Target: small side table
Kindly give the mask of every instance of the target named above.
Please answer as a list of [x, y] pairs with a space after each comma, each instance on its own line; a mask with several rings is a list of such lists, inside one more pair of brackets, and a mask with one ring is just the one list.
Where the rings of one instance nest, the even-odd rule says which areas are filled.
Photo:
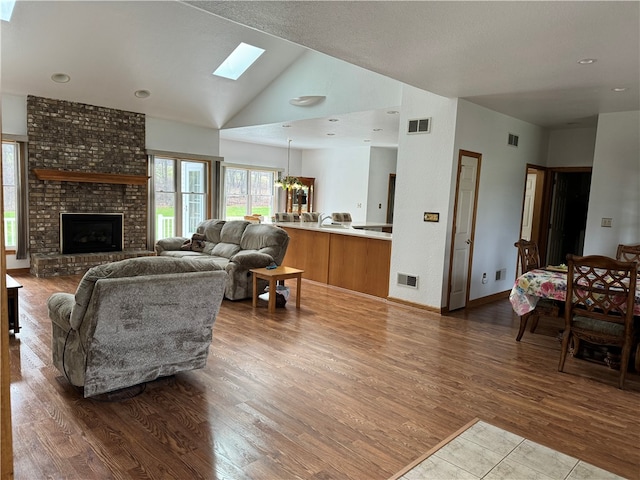
[[279, 266], [274, 269], [263, 268], [251, 269], [252, 275], [253, 289], [252, 304], [255, 309], [257, 305], [258, 294], [257, 289], [257, 278], [269, 280], [269, 292], [268, 309], [270, 313], [275, 313], [275, 297], [276, 287], [277, 281], [293, 278], [297, 278], [296, 308], [300, 309], [301, 285], [301, 277], [304, 270], [294, 268], [285, 266]]
[[7, 274], [6, 275], [6, 286], [7, 292], [8, 308], [9, 330], [12, 330], [14, 335], [18, 333], [20, 329], [19, 322], [19, 312], [18, 289], [23, 287], [16, 280]]

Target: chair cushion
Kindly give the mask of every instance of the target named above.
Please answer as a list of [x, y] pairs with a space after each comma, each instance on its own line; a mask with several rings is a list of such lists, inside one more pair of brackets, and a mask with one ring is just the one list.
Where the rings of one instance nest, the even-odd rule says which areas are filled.
[[573, 328], [592, 331], [599, 334], [603, 334], [609, 336], [624, 336], [624, 325], [622, 324], [599, 320], [587, 317], [575, 316], [573, 320]]
[[220, 242], [229, 243], [233, 244], [240, 245], [243, 234], [247, 226], [251, 223], [247, 221], [241, 221], [237, 220], [239, 221], [226, 222], [223, 226], [220, 233]]
[[214, 219], [209, 219], [211, 220], [206, 220], [201, 223], [200, 224], [197, 229], [197, 233], [204, 234], [206, 242], [219, 243], [220, 241], [220, 234], [223, 227], [226, 222], [224, 220]]
[[545, 312], [549, 314], [557, 315], [559, 313], [561, 305], [559, 302], [551, 299], [540, 299], [536, 305], [535, 310], [539, 313]]

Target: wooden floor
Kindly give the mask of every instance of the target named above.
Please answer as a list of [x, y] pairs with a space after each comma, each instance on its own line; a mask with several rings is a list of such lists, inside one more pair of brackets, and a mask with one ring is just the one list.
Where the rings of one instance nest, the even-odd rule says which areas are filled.
[[529, 439], [628, 478], [640, 478], [640, 378], [630, 373], [625, 392], [617, 389], [617, 371], [570, 357], [564, 374], [557, 371], [559, 352], [555, 325], [541, 321], [538, 334], [525, 333], [521, 343], [515, 342], [518, 320], [507, 301], [443, 316], [307, 281], [302, 284], [302, 308], [298, 311], [292, 303], [270, 315], [264, 305], [254, 311], [250, 300], [239, 302], [224, 301], [215, 326], [207, 368], [151, 382], [138, 397], [115, 402], [85, 399], [52, 365], [46, 299], [55, 291], [73, 292], [80, 277], [39, 279], [24, 275], [13, 275], [20, 283], [21, 332], [11, 342], [15, 479], [143, 479], [386, 479], [476, 417]]

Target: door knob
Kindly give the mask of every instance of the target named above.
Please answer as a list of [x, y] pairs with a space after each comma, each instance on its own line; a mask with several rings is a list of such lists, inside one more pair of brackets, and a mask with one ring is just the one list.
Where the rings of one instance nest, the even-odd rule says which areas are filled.
[[470, 245], [472, 242], [470, 239], [467, 239], [466, 242], [466, 244]]

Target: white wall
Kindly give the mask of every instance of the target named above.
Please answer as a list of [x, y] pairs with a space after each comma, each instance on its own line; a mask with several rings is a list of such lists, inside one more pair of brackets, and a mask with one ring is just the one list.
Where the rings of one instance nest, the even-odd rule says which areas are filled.
[[[621, 243], [628, 244], [640, 244], [640, 111], [632, 111], [599, 115], [594, 157], [584, 248], [584, 255], [597, 254], [615, 256], [617, 245]], [[602, 217], [613, 219], [611, 228], [601, 226]]]
[[[320, 117], [392, 107], [399, 105], [401, 98], [401, 83], [395, 80], [314, 51], [307, 51], [293, 65], [286, 70], [246, 107], [225, 125], [225, 129], [241, 126], [270, 124], [278, 122]], [[288, 104], [291, 98], [305, 95], [323, 95], [327, 98], [317, 105], [308, 107], [299, 107]]]
[[[417, 304], [440, 308], [444, 283], [443, 276], [449, 216], [450, 191], [454, 156], [454, 141], [457, 105], [457, 99], [450, 99], [408, 86], [404, 86], [401, 111], [400, 125], [406, 125], [409, 118], [421, 118], [432, 117], [432, 128], [430, 134], [408, 135], [401, 131], [399, 138], [396, 179], [396, 188], [389, 296]], [[418, 276], [418, 288], [414, 289], [396, 284], [398, 272]], [[440, 223], [423, 222], [423, 212], [440, 212]]]
[[354, 147], [353, 148], [308, 150], [304, 151], [302, 157], [302, 176], [315, 177], [315, 211], [329, 214], [333, 212], [351, 212], [353, 222], [365, 222], [369, 179], [370, 147]]
[[[544, 165], [548, 146], [548, 133], [542, 128], [490, 110], [464, 100], [459, 100], [455, 147], [456, 157], [460, 148], [482, 154], [479, 189], [477, 193], [477, 208], [471, 277], [470, 300], [487, 296], [510, 289], [515, 278], [517, 253], [513, 243], [519, 239], [526, 174], [526, 163]], [[519, 136], [519, 146], [515, 148], [507, 144], [509, 132]], [[496, 281], [495, 272], [504, 268], [508, 271], [505, 279]], [[487, 274], [488, 282], [483, 285], [481, 281], [483, 273]], [[455, 191], [455, 178], [453, 178], [452, 198]], [[452, 209], [454, 199], [450, 201]]]
[[373, 222], [386, 223], [386, 219], [388, 200], [389, 175], [396, 172], [397, 158], [397, 148], [389, 148], [371, 147], [370, 152], [369, 181], [368, 186], [368, 195], [366, 209], [366, 222]]
[[546, 167], [585, 167], [592, 166], [595, 146], [597, 127], [588, 128], [553, 130], [549, 134], [549, 142], [548, 155], [546, 163]]
[[2, 134], [8, 134], [26, 136], [27, 134], [27, 97], [20, 95], [13, 95], [2, 93]]
[[145, 121], [146, 134], [145, 143], [147, 149], [202, 155], [219, 156], [219, 130], [180, 123], [178, 122], [146, 116]]

